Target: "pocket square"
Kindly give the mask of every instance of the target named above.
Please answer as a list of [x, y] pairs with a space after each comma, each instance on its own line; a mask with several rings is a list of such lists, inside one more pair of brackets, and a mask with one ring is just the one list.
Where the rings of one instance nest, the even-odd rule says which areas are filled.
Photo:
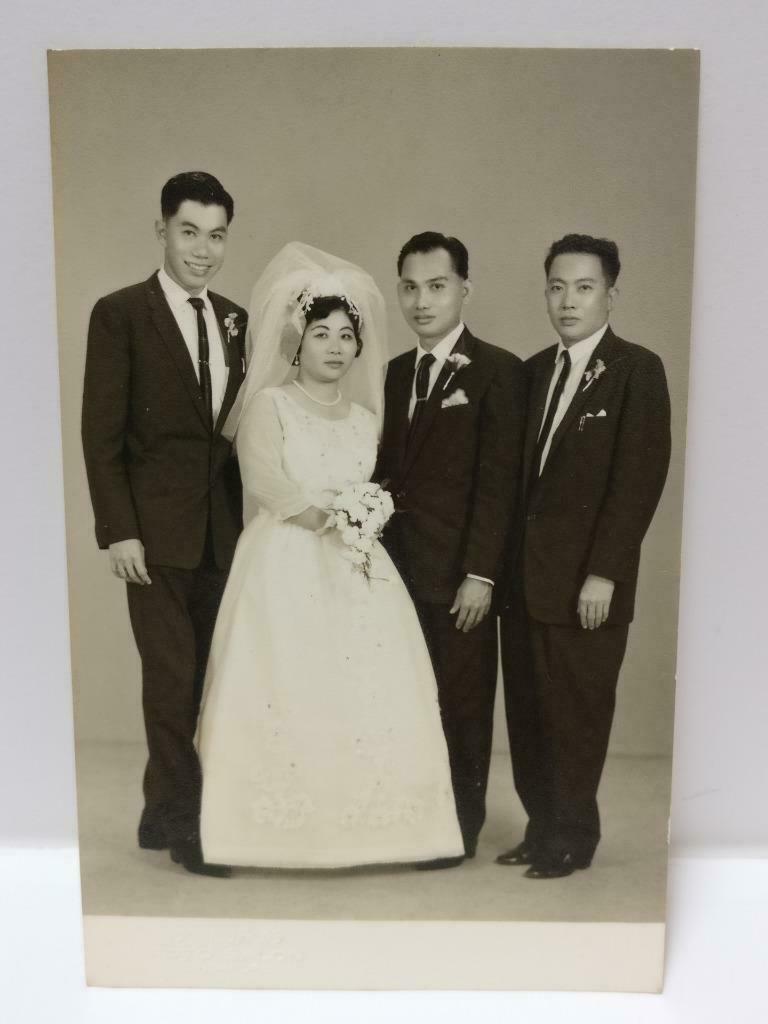
[[442, 409], [468, 404], [468, 399], [463, 389], [459, 388], [442, 400], [441, 407]]
[[578, 432], [583, 432], [587, 419], [606, 418], [607, 414], [606, 409], [602, 409], [598, 413], [588, 412], [581, 415], [579, 419]]

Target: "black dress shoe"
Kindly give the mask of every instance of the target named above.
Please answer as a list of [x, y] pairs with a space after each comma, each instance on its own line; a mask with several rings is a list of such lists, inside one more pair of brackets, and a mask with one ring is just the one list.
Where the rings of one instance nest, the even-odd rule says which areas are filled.
[[558, 855], [549, 855], [545, 858], [534, 861], [525, 873], [524, 877], [535, 879], [551, 879], [565, 877], [571, 875], [574, 871], [587, 869], [591, 864], [592, 856], [578, 856], [570, 852], [566, 852]]
[[138, 844], [141, 849], [154, 850], [163, 850], [168, 849], [169, 845], [167, 835], [164, 827], [160, 825], [144, 823], [139, 824], [138, 835]]
[[529, 865], [533, 863], [535, 859], [535, 847], [531, 844], [524, 840], [515, 847], [501, 854], [496, 857], [496, 863], [505, 866], [514, 866]]
[[445, 869], [458, 866], [465, 860], [464, 856], [457, 856], [455, 857], [438, 858], [428, 861], [420, 862], [415, 865], [417, 870], [434, 870]]
[[232, 872], [230, 866], [215, 864], [211, 864], [204, 861], [199, 840], [188, 840], [181, 843], [175, 843], [170, 846], [170, 855], [173, 862], [180, 864], [189, 872], [205, 876], [219, 878], [229, 878]]

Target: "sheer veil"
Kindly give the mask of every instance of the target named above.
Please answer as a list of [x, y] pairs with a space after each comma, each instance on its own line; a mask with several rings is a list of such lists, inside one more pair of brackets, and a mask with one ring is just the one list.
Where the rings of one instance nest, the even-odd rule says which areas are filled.
[[292, 364], [300, 343], [306, 321], [304, 310], [311, 299], [333, 295], [342, 295], [360, 312], [363, 349], [339, 385], [346, 398], [370, 410], [376, 418], [380, 435], [383, 415], [383, 392], [387, 355], [386, 319], [384, 299], [372, 276], [354, 264], [303, 243], [292, 242], [285, 245], [268, 264], [254, 286], [249, 307], [249, 321], [246, 339], [246, 375], [223, 431], [227, 437], [236, 439], [237, 428], [244, 410], [253, 396], [264, 388], [281, 385], [296, 376], [296, 370]]

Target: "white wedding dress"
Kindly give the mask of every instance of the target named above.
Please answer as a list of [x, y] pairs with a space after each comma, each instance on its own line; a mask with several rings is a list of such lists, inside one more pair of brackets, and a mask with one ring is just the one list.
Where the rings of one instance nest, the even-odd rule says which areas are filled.
[[414, 607], [393, 564], [380, 544], [375, 545], [370, 583], [343, 558], [340, 538], [335, 530], [318, 535], [283, 520], [313, 505], [325, 507], [332, 492], [371, 478], [376, 456], [376, 427], [373, 415], [354, 403], [347, 418], [333, 421], [309, 413], [282, 388], [268, 388], [253, 397], [238, 427], [237, 448], [245, 495], [245, 529], [241, 536], [218, 617], [212, 645], [197, 740], [203, 774], [201, 838], [206, 861], [240, 866], [318, 868], [426, 860], [463, 854], [432, 667]]

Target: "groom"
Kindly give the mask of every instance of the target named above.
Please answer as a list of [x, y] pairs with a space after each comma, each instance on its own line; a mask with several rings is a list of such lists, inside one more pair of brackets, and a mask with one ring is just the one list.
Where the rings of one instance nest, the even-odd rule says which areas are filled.
[[241, 527], [241, 484], [230, 444], [220, 432], [244, 376], [245, 310], [207, 289], [223, 262], [234, 202], [216, 178], [204, 172], [184, 172], [167, 181], [161, 192], [161, 218], [154, 227], [164, 252], [163, 267], [146, 280], [99, 299], [93, 310], [89, 326], [82, 417], [82, 438], [99, 548], [108, 549], [111, 572], [126, 583], [130, 618], [142, 665], [142, 697], [149, 756], [144, 777], [145, 804], [138, 831], [139, 846], [146, 849], [170, 849], [172, 859], [194, 873], [226, 877], [229, 868], [203, 863], [199, 837], [200, 768], [193, 743], [207, 656], [218, 606]]
[[[434, 666], [459, 821], [467, 857], [473, 857], [485, 815], [485, 796], [490, 759], [497, 662], [496, 618], [489, 614], [495, 583], [499, 580], [505, 540], [516, 498], [525, 407], [524, 377], [520, 360], [508, 352], [474, 337], [463, 322], [463, 307], [471, 291], [467, 249], [458, 239], [427, 231], [408, 240], [398, 257], [398, 297], [403, 315], [417, 337], [416, 347], [390, 361], [386, 377], [384, 425], [377, 476], [392, 493], [396, 511], [383, 538], [413, 597]], [[439, 867], [460, 863], [463, 857], [431, 863]]]
[[616, 297], [620, 262], [616, 243], [583, 235], [568, 235], [552, 245], [545, 261], [547, 308], [559, 341], [526, 362], [530, 391], [523, 468], [522, 539], [511, 554], [516, 565], [511, 595], [501, 617], [501, 641], [507, 717], [515, 785], [529, 819], [523, 842], [496, 858], [503, 865], [526, 865], [528, 878], [559, 878], [589, 866], [600, 837], [600, 820], [596, 798], [612, 723], [617, 683], [634, 609], [641, 545], [661, 495], [670, 459], [670, 404], [663, 364], [655, 353], [617, 337], [607, 322]]

